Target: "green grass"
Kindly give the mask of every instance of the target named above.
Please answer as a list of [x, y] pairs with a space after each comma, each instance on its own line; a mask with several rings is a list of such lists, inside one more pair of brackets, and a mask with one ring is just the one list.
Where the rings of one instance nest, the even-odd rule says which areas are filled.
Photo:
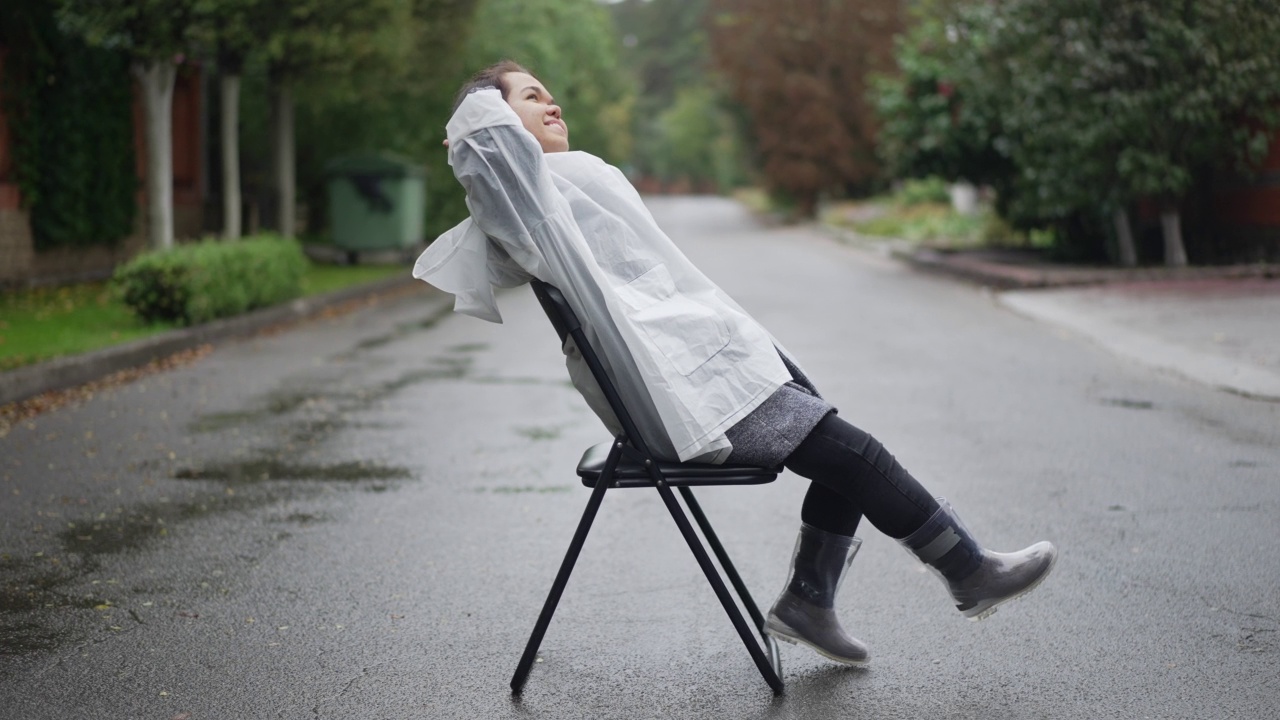
[[303, 296], [320, 294], [347, 287], [376, 281], [397, 275], [408, 275], [410, 271], [407, 267], [397, 265], [389, 266], [347, 266], [319, 265], [313, 263], [302, 279]]
[[[121, 303], [106, 282], [96, 282], [53, 288], [41, 288], [0, 293], [0, 372], [63, 356], [91, 351], [154, 335], [172, 329], [170, 324], [144, 324]], [[401, 266], [332, 266], [312, 264], [302, 281], [303, 296], [316, 295], [409, 272], [408, 268]]]
[[918, 203], [906, 206], [892, 205], [884, 215], [866, 221], [853, 223], [853, 228], [862, 234], [903, 239], [914, 242], [944, 243], [951, 246], [976, 246], [984, 243], [989, 220], [985, 212], [965, 215], [954, 212], [949, 205], [938, 203]]

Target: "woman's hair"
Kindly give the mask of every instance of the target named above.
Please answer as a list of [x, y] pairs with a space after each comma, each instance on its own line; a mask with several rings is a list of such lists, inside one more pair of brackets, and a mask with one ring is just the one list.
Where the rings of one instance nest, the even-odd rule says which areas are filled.
[[512, 60], [504, 59], [477, 72], [465, 83], [461, 87], [455, 97], [452, 110], [456, 111], [468, 94], [477, 90], [487, 88], [498, 88], [505, 99], [510, 90], [505, 81], [505, 75], [512, 73], [523, 73], [533, 75], [530, 71]]

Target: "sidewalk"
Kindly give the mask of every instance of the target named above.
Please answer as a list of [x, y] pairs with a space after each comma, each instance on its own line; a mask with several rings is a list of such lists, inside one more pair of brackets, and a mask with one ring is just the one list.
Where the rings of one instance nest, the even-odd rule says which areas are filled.
[[1280, 266], [1266, 264], [1183, 268], [1097, 268], [1050, 265], [1015, 251], [940, 252], [896, 247], [889, 252], [913, 267], [967, 279], [997, 289], [996, 302], [1019, 314], [1062, 327], [1093, 341], [1122, 357], [1214, 387], [1255, 399], [1280, 402]]

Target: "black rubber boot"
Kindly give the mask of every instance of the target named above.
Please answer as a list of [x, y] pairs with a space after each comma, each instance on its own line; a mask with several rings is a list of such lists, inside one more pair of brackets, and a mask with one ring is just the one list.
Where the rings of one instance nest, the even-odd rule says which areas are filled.
[[1057, 549], [1049, 542], [1042, 541], [1014, 553], [997, 553], [980, 546], [945, 499], [938, 498], [941, 507], [924, 525], [899, 542], [940, 576], [950, 593], [958, 610], [969, 620], [980, 620], [995, 612], [996, 606], [1030, 592], [1047, 577], [1057, 559]]
[[869, 663], [869, 653], [865, 644], [845, 632], [835, 615], [834, 600], [844, 575], [862, 543], [859, 538], [829, 533], [807, 524], [802, 525], [793, 555], [791, 571], [786, 587], [769, 612], [764, 631], [776, 638], [790, 643], [807, 645], [825, 657], [842, 664], [860, 666]]

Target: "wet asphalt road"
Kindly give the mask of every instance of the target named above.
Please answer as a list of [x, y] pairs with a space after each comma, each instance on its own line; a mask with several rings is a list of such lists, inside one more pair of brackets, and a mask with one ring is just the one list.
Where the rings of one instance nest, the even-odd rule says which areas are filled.
[[[587, 495], [571, 472], [582, 449], [606, 437], [567, 381], [553, 332], [526, 288], [504, 293], [502, 327], [448, 313], [448, 299], [426, 293], [218, 349], [203, 360], [25, 422], [0, 440], [0, 718], [827, 718], [1273, 718], [1280, 708], [1280, 406], [1221, 393], [1115, 358], [1086, 341], [1014, 315], [976, 288], [918, 274], [807, 229], [762, 229], [728, 200], [664, 199], [652, 202], [659, 220], [689, 255], [784, 342], [845, 417], [875, 433], [928, 486], [951, 499], [981, 540], [1006, 550], [1043, 538], [1058, 542], [1062, 560], [1043, 588], [981, 623], [964, 622], [933, 577], [871, 527], [838, 604], [847, 626], [873, 648], [870, 670], [846, 671], [792, 645], [782, 647], [787, 695], [775, 699], [762, 682], [653, 491], [609, 494], [521, 699], [513, 699], [506, 686]], [[781, 588], [805, 483], [786, 474], [772, 486], [703, 492], [703, 503], [761, 604]]]

